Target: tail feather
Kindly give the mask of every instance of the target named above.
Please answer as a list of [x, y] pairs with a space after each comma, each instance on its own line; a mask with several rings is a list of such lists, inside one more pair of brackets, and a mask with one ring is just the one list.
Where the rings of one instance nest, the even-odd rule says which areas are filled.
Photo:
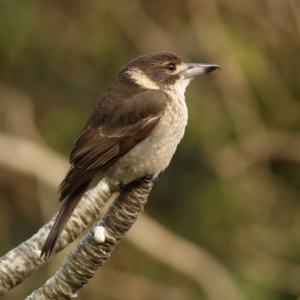
[[70, 218], [73, 212], [86, 190], [90, 182], [90, 180], [79, 187], [69, 195], [62, 206], [60, 211], [46, 240], [41, 252], [41, 257], [49, 258], [52, 253], [56, 243], [62, 232]]

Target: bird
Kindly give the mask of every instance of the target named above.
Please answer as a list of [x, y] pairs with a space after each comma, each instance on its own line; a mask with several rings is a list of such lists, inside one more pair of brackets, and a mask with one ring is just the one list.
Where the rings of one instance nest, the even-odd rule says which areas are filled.
[[100, 98], [92, 110], [86, 124], [76, 137], [70, 156], [70, 168], [59, 187], [60, 201], [65, 200], [59, 212], [41, 251], [41, 257], [50, 258], [56, 243], [73, 212], [94, 177], [101, 172], [112, 182], [117, 183], [124, 187], [128, 183], [142, 179], [153, 180], [168, 166], [177, 147], [184, 134], [188, 119], [188, 112], [184, 94], [187, 87], [193, 77], [211, 72], [221, 68], [215, 64], [191, 63], [184, 63], [175, 53], [163, 51], [139, 56], [122, 67], [117, 78]]

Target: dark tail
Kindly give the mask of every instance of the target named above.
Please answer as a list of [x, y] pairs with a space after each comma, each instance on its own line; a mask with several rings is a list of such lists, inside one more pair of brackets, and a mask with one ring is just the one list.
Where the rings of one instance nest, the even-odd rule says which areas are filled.
[[70, 218], [73, 212], [86, 190], [90, 182], [90, 180], [79, 187], [73, 192], [68, 196], [60, 210], [59, 213], [47, 238], [41, 252], [41, 257], [49, 258], [52, 253], [56, 243], [62, 232]]

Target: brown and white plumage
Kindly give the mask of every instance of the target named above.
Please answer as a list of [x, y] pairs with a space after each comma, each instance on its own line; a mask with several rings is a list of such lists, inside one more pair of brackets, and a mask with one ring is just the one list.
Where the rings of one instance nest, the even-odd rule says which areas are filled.
[[[158, 53], [141, 56], [124, 66], [114, 84], [104, 93], [95, 106], [86, 125], [77, 136], [70, 157], [70, 168], [59, 188], [60, 200], [66, 199], [58, 215], [42, 250], [41, 256], [50, 256], [58, 239], [76, 206], [93, 178], [98, 173], [104, 171], [109, 179], [126, 184], [150, 174], [155, 178], [169, 163], [183, 134], [187, 121], [187, 110], [184, 98], [184, 91], [190, 80], [188, 70], [192, 68], [184, 63], [173, 53], [165, 52]], [[170, 69], [170, 65], [175, 66], [175, 70]]]

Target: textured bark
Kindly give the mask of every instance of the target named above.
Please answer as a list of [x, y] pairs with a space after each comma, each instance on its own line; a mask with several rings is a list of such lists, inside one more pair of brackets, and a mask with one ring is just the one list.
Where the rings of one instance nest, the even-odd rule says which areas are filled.
[[[56, 215], [49, 222], [38, 231], [35, 235], [12, 250], [0, 259], [0, 296], [19, 284], [31, 275], [40, 267], [48, 261], [40, 258], [41, 248], [48, 233], [53, 224]], [[77, 238], [86, 227], [90, 223], [97, 217], [107, 201], [108, 201], [116, 188], [104, 179], [93, 189], [87, 192], [80, 202], [57, 244], [54, 250], [54, 254], [62, 250], [70, 243]]]
[[[108, 259], [116, 245], [136, 221], [138, 216], [143, 209], [153, 184], [151, 183], [145, 183], [133, 182], [125, 187], [121, 194], [117, 198], [109, 208], [103, 219], [99, 222], [95, 224], [92, 228], [82, 240], [75, 250], [72, 251], [56, 274], [46, 282], [44, 286], [32, 293], [26, 300], [39, 299], [71, 299], [77, 296], [77, 292], [91, 279], [102, 264]], [[96, 243], [94, 237], [94, 230], [96, 226], [103, 226], [105, 229], [105, 242], [101, 244]]]

